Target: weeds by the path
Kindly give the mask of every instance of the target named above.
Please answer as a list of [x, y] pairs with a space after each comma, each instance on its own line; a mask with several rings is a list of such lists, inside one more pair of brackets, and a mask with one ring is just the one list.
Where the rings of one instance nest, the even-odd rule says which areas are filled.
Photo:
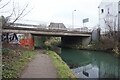
[[59, 78], [65, 78], [63, 79], [67, 78], [66, 79], [70, 78], [74, 78], [75, 79], [76, 78], [75, 75], [73, 75], [72, 71], [70, 69], [67, 65], [60, 57], [60, 56], [55, 53], [56, 52], [50, 51], [46, 51], [46, 52], [52, 59], [53, 63], [57, 69]]
[[17, 50], [3, 49], [2, 58], [2, 71], [3, 69], [2, 73], [2, 77], [5, 78], [15, 78], [19, 77], [21, 72], [29, 61], [31, 60], [31, 57], [32, 59], [35, 54], [35, 51], [26, 51], [28, 50], [25, 51], [21, 50]]

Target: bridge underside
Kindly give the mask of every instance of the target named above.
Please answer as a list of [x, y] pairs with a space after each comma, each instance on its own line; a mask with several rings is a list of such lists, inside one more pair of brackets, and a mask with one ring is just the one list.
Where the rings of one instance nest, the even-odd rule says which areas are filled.
[[83, 37], [73, 36], [75, 37], [71, 36], [64, 36], [66, 37], [61, 37], [61, 42], [63, 47], [67, 47], [78, 46], [83, 45], [81, 46], [86, 46], [90, 43], [91, 39], [91, 37]]

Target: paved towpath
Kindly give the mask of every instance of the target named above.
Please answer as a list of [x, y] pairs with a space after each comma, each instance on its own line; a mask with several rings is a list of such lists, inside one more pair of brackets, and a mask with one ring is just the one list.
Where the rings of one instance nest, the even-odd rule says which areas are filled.
[[51, 60], [48, 55], [44, 54], [43, 53], [42, 55], [43, 51], [37, 51], [38, 53], [33, 60], [29, 63], [28, 64], [28, 65], [23, 72], [21, 76], [21, 78], [57, 78], [57, 72], [54, 66], [53, 65]]

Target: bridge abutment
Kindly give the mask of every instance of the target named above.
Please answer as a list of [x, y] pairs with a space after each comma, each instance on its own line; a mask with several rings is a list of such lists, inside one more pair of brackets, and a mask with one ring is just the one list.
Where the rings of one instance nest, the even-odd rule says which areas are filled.
[[25, 38], [20, 40], [21, 41], [19, 41], [21, 46], [30, 50], [33, 50], [34, 48], [34, 38], [32, 34], [24, 34], [25, 36]]

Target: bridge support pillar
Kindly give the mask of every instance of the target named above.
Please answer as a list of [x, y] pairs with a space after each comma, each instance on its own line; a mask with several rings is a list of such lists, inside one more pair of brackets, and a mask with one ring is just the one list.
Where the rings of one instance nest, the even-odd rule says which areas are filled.
[[34, 38], [32, 34], [28, 34], [29, 46], [28, 44], [29, 49], [33, 50], [34, 48]]
[[82, 37], [74, 36], [64, 36], [66, 37], [61, 37], [61, 42], [63, 47], [67, 47], [72, 48], [78, 47], [82, 45], [82, 46], [86, 46], [90, 43], [91, 39], [91, 37], [86, 37], [80, 36]]
[[83, 46], [87, 46], [91, 41], [91, 36], [89, 37], [82, 37], [82, 44]]

